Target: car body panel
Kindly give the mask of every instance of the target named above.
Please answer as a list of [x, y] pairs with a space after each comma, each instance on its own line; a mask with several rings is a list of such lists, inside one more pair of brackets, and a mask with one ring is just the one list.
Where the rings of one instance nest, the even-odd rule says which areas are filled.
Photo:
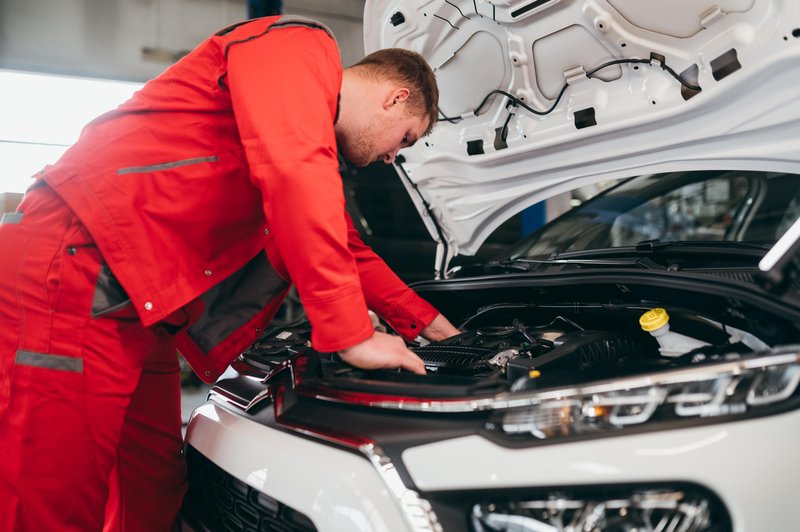
[[[516, 487], [635, 483], [678, 480], [696, 483], [709, 488], [722, 498], [732, 515], [737, 530], [789, 530], [796, 526], [796, 517], [785, 510], [793, 506], [794, 496], [800, 489], [800, 460], [772, 460], [776, 456], [792, 457], [800, 419], [797, 411], [767, 418], [667, 431], [520, 449], [505, 448], [478, 436], [447, 440], [409, 449], [403, 453], [403, 460], [418, 487], [425, 492], [476, 489], [486, 490]], [[482, 457], [468, 462], [470, 467], [464, 467], [465, 457]]]
[[[791, 510], [800, 482], [800, 462], [771, 460], [774, 456], [793, 456], [800, 412], [795, 411], [765, 418], [577, 442], [522, 448], [505, 448], [478, 436], [467, 436], [409, 448], [402, 453], [402, 461], [418, 489], [425, 493], [479, 490], [489, 497], [493, 491], [510, 488], [617, 485], [676, 481], [697, 483], [718, 495], [729, 510], [736, 530], [791, 530], [797, 520]], [[359, 456], [294, 434], [256, 424], [210, 401], [195, 410], [188, 439], [195, 448], [233, 476], [268, 495], [307, 514], [320, 532], [414, 530], [401, 516], [394, 501], [371, 464]]]
[[405, 529], [405, 523], [388, 491], [370, 463], [358, 455], [258, 424], [235, 414], [211, 402], [207, 402], [194, 410], [186, 439], [194, 448], [230, 474], [263, 493], [267, 494], [307, 515], [320, 530], [386, 532]]
[[[696, 5], [655, 2], [551, 1], [513, 21], [510, 13], [529, 2], [417, 2], [401, 0], [368, 1], [365, 10], [365, 49], [369, 51], [394, 45], [418, 51], [433, 65], [440, 84], [442, 113], [462, 117], [456, 124], [441, 120], [430, 137], [403, 151], [404, 161], [397, 166], [434, 239], [442, 241], [446, 260], [457, 254], [474, 254], [491, 232], [515, 213], [550, 196], [593, 183], [641, 174], [691, 169], [728, 169], [797, 172], [800, 161], [800, 104], [795, 87], [800, 75], [800, 44], [790, 21], [800, 19], [800, 4], [785, 1], [703, 2]], [[679, 73], [695, 68], [702, 91], [686, 101], [679, 83], [658, 65], [613, 65], [607, 80], [566, 75], [577, 64], [586, 72], [608, 58], [650, 58], [653, 52], [665, 58], [665, 63]], [[504, 89], [541, 110], [551, 105], [558, 78], [571, 83], [552, 113], [538, 117], [516, 107], [510, 120], [504, 97], [495, 96], [477, 117], [471, 111], [490, 90]], [[597, 125], [577, 129], [574, 114], [592, 108]], [[734, 72], [724, 73], [711, 64], [735, 49]], [[507, 148], [492, 148], [498, 131], [508, 118]], [[552, 38], [558, 44], [541, 57], [537, 57], [537, 48]], [[483, 153], [468, 155], [468, 142], [482, 141]], [[676, 19], [683, 20], [671, 36], [660, 32]], [[391, 22], [393, 13], [404, 13], [405, 22], [395, 27]], [[708, 17], [693, 18], [706, 7]], [[443, 234], [436, 230], [425, 203]]]

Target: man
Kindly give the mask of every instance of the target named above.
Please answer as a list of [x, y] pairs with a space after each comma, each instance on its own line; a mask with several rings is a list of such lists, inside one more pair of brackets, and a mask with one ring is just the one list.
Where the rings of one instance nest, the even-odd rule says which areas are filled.
[[442, 315], [412, 292], [359, 239], [345, 211], [336, 150], [359, 167], [380, 159], [390, 164], [399, 151], [429, 132], [436, 118], [438, 93], [432, 71], [417, 54], [400, 50], [381, 51], [342, 72], [337, 46], [326, 29], [313, 21], [273, 17], [241, 23], [217, 33], [118, 108], [94, 120], [59, 161], [41, 172], [16, 214], [6, 217], [0, 228], [0, 461], [0, 530], [167, 530], [173, 525], [185, 487], [185, 468], [181, 454], [179, 381], [176, 346], [204, 381], [213, 381], [241, 351], [251, 344], [275, 313], [292, 282], [297, 287], [312, 327], [312, 345], [321, 352], [338, 352], [345, 361], [363, 368], [403, 368], [423, 375], [425, 366], [398, 337], [374, 332], [366, 309], [372, 308], [405, 338], [442, 339], [458, 332]]

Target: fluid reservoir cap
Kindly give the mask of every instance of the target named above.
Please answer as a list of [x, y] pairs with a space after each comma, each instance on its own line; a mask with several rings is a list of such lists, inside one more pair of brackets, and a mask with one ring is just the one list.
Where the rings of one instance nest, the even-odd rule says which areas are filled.
[[669, 320], [669, 317], [665, 309], [661, 308], [656, 308], [646, 312], [640, 317], [639, 321], [641, 328], [645, 331], [654, 331], [667, 324]]

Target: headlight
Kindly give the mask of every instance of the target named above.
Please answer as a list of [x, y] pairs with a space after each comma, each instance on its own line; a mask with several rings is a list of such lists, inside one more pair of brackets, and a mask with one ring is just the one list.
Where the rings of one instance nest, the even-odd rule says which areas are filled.
[[528, 396], [521, 406], [509, 406], [494, 415], [486, 427], [492, 432], [515, 437], [533, 437], [540, 440], [590, 433], [612, 433], [630, 427], [656, 424], [661, 422], [702, 418], [715, 418], [769, 413], [778, 408], [787, 408], [797, 403], [800, 378], [800, 365], [797, 352], [726, 362], [588, 385], [578, 388], [544, 391]]
[[553, 532], [605, 530], [610, 531], [730, 531], [730, 518], [727, 511], [714, 494], [698, 486], [690, 485], [681, 487], [668, 487], [657, 489], [640, 489], [617, 487], [604, 488], [602, 493], [598, 488], [567, 490], [539, 497], [507, 499], [496, 502], [474, 504], [471, 509], [470, 524], [474, 532]]

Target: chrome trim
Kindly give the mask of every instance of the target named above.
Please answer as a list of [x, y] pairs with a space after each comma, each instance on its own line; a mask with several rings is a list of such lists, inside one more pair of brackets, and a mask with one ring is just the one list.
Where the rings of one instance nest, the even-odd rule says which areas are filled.
[[[268, 382], [277, 375], [288, 369], [293, 380], [293, 368], [288, 360], [283, 362], [265, 375], [255, 375], [246, 373], [249, 367], [237, 360], [232, 364], [232, 368], [238, 372], [238, 376], [231, 379], [223, 379], [214, 384], [209, 391], [208, 398], [216, 397], [244, 411], [248, 412], [266, 400], [273, 400], [273, 395]], [[239, 378], [254, 385], [254, 394], [236, 393], [227, 386], [219, 385], [224, 381], [230, 381]]]
[[64, 371], [79, 373], [83, 373], [83, 360], [82, 358], [42, 353], [21, 350], [16, 352], [15, 364]]
[[366, 456], [373, 465], [386, 486], [399, 505], [407, 523], [414, 532], [428, 531], [433, 532], [442, 532], [443, 529], [429, 501], [419, 496], [417, 492], [406, 487], [393, 463], [380, 446], [370, 443], [359, 446], [359, 450]]
[[234, 406], [246, 412], [250, 411], [253, 407], [268, 399], [272, 399], [272, 395], [270, 389], [266, 388], [251, 398], [236, 394], [225, 388], [215, 385], [209, 390], [207, 398], [217, 397]]
[[358, 451], [372, 464], [387, 489], [387, 493], [393, 498], [412, 532], [444, 532], [429, 501], [423, 498], [415, 491], [408, 488], [404, 483], [390, 457], [384, 452], [382, 448], [371, 441], [361, 438], [338, 435], [287, 423], [277, 420], [279, 426], [303, 435]]
[[298, 393], [320, 400], [338, 403], [353, 404], [385, 409], [421, 412], [450, 413], [470, 412], [492, 410], [500, 410], [537, 405], [546, 401], [563, 400], [595, 394], [661, 385], [703, 381], [714, 379], [720, 374], [736, 374], [743, 370], [763, 369], [800, 362], [800, 346], [784, 346], [781, 352], [766, 356], [713, 364], [701, 367], [693, 367], [596, 382], [588, 385], [530, 392], [503, 392], [494, 396], [472, 399], [437, 400], [428, 398], [402, 397], [392, 400], [374, 400], [367, 394], [348, 392], [346, 398], [338, 396], [337, 390], [315, 388], [297, 389]]
[[226, 389], [219, 387], [215, 383], [208, 393], [206, 399], [209, 400], [219, 399], [230, 405], [234, 406], [242, 410], [246, 409], [247, 402], [243, 400], [240, 396], [230, 393]]
[[117, 175], [121, 175], [135, 173], [143, 173], [164, 170], [190, 165], [208, 162], [217, 162], [219, 158], [215, 155], [211, 156], [199, 157], [175, 161], [144, 166], [122, 168], [117, 170]]

